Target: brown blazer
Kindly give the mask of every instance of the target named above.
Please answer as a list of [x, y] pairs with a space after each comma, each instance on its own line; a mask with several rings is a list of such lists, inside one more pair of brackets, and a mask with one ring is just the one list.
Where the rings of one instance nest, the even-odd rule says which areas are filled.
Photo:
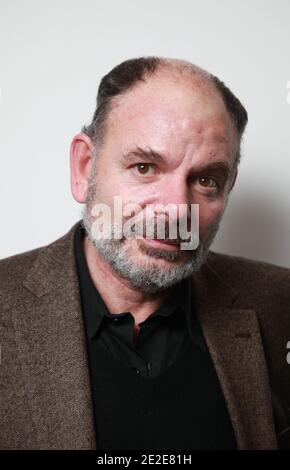
[[[46, 246], [5, 259], [0, 261], [0, 313], [1, 337], [0, 394], [1, 398], [0, 435], [0, 449], [95, 449], [95, 438], [92, 403], [78, 281], [73, 249], [73, 239], [76, 223], [63, 237]], [[207, 262], [198, 273], [193, 276], [194, 302], [206, 341], [218, 375], [236, 435], [239, 449], [265, 449], [290, 448], [290, 366], [287, 362], [287, 343], [290, 339], [290, 270], [265, 263], [210, 252]]]

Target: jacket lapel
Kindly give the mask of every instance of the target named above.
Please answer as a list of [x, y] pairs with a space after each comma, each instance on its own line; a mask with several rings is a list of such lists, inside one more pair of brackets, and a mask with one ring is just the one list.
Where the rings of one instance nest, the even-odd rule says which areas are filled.
[[232, 308], [238, 297], [237, 292], [223, 282], [209, 265], [205, 265], [200, 272], [194, 275], [194, 299], [200, 324], [222, 388], [235, 433], [239, 449], [276, 449], [277, 445], [274, 424], [270, 389], [266, 363], [257, 318], [254, 310]]
[[25, 378], [24, 385], [28, 399], [27, 405], [33, 418], [35, 442], [35, 448], [48, 449], [95, 449], [95, 435], [93, 419], [93, 409], [86, 352], [85, 336], [81, 312], [81, 306], [76, 268], [74, 262], [73, 244], [74, 226], [64, 237], [39, 251], [38, 256], [23, 284], [28, 290], [15, 306], [12, 313], [17, 336], [18, 350]]

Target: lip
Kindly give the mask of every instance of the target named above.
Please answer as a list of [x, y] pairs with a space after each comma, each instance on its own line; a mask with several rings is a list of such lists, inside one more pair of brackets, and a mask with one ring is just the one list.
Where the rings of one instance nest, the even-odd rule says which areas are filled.
[[176, 244], [176, 243], [163, 240], [153, 239], [148, 238], [144, 237], [143, 239], [148, 243], [156, 247], [163, 248], [165, 248], [171, 251], [178, 251], [179, 249], [179, 244]]

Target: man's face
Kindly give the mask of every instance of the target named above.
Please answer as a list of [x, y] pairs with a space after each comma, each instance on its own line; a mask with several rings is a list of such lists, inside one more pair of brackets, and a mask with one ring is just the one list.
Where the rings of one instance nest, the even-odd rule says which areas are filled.
[[[146, 292], [154, 292], [174, 284], [198, 269], [204, 261], [209, 247], [217, 231], [226, 203], [234, 172], [234, 155], [238, 148], [238, 138], [230, 118], [218, 93], [208, 86], [181, 76], [170, 77], [163, 72], [138, 85], [116, 101], [109, 115], [104, 143], [97, 156], [96, 175], [89, 188], [87, 201], [84, 214], [84, 222], [91, 240], [103, 256], [119, 273], [123, 277], [136, 287]], [[92, 220], [89, 214], [93, 205], [97, 203], [104, 203], [113, 208], [114, 196], [121, 196], [123, 204], [136, 203], [144, 210], [149, 204], [176, 205], [179, 219], [187, 218], [191, 204], [199, 204], [199, 247], [195, 250], [181, 250], [179, 244], [169, 244], [161, 240], [126, 238], [119, 240], [99, 240], [94, 237], [92, 231]]]

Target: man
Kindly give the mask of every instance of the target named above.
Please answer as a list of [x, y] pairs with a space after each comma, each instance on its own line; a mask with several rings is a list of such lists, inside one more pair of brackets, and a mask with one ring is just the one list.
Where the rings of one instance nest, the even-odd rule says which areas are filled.
[[[0, 261], [0, 274], [2, 345], [1, 378], [1, 449], [265, 449], [290, 448], [290, 373], [286, 346], [290, 336], [290, 270], [268, 264], [220, 254], [209, 251], [237, 176], [241, 140], [247, 121], [247, 113], [239, 101], [219, 79], [189, 62], [155, 57], [146, 57], [124, 61], [103, 77], [98, 91], [97, 106], [92, 122], [74, 137], [71, 146], [71, 185], [74, 198], [84, 205], [83, 220], [76, 223], [66, 235], [49, 245]], [[176, 208], [178, 228], [184, 220], [191, 236], [194, 208], [198, 208], [198, 245], [181, 249], [187, 238], [181, 231], [171, 237], [173, 223], [167, 205]], [[143, 219], [138, 232], [135, 215], [145, 214], [149, 206], [154, 235], [147, 236]], [[114, 225], [108, 215], [117, 212], [115, 201], [118, 196], [122, 203], [121, 219]], [[160, 236], [157, 225], [163, 216], [166, 236]], [[133, 220], [130, 231], [124, 232], [125, 224]]]

